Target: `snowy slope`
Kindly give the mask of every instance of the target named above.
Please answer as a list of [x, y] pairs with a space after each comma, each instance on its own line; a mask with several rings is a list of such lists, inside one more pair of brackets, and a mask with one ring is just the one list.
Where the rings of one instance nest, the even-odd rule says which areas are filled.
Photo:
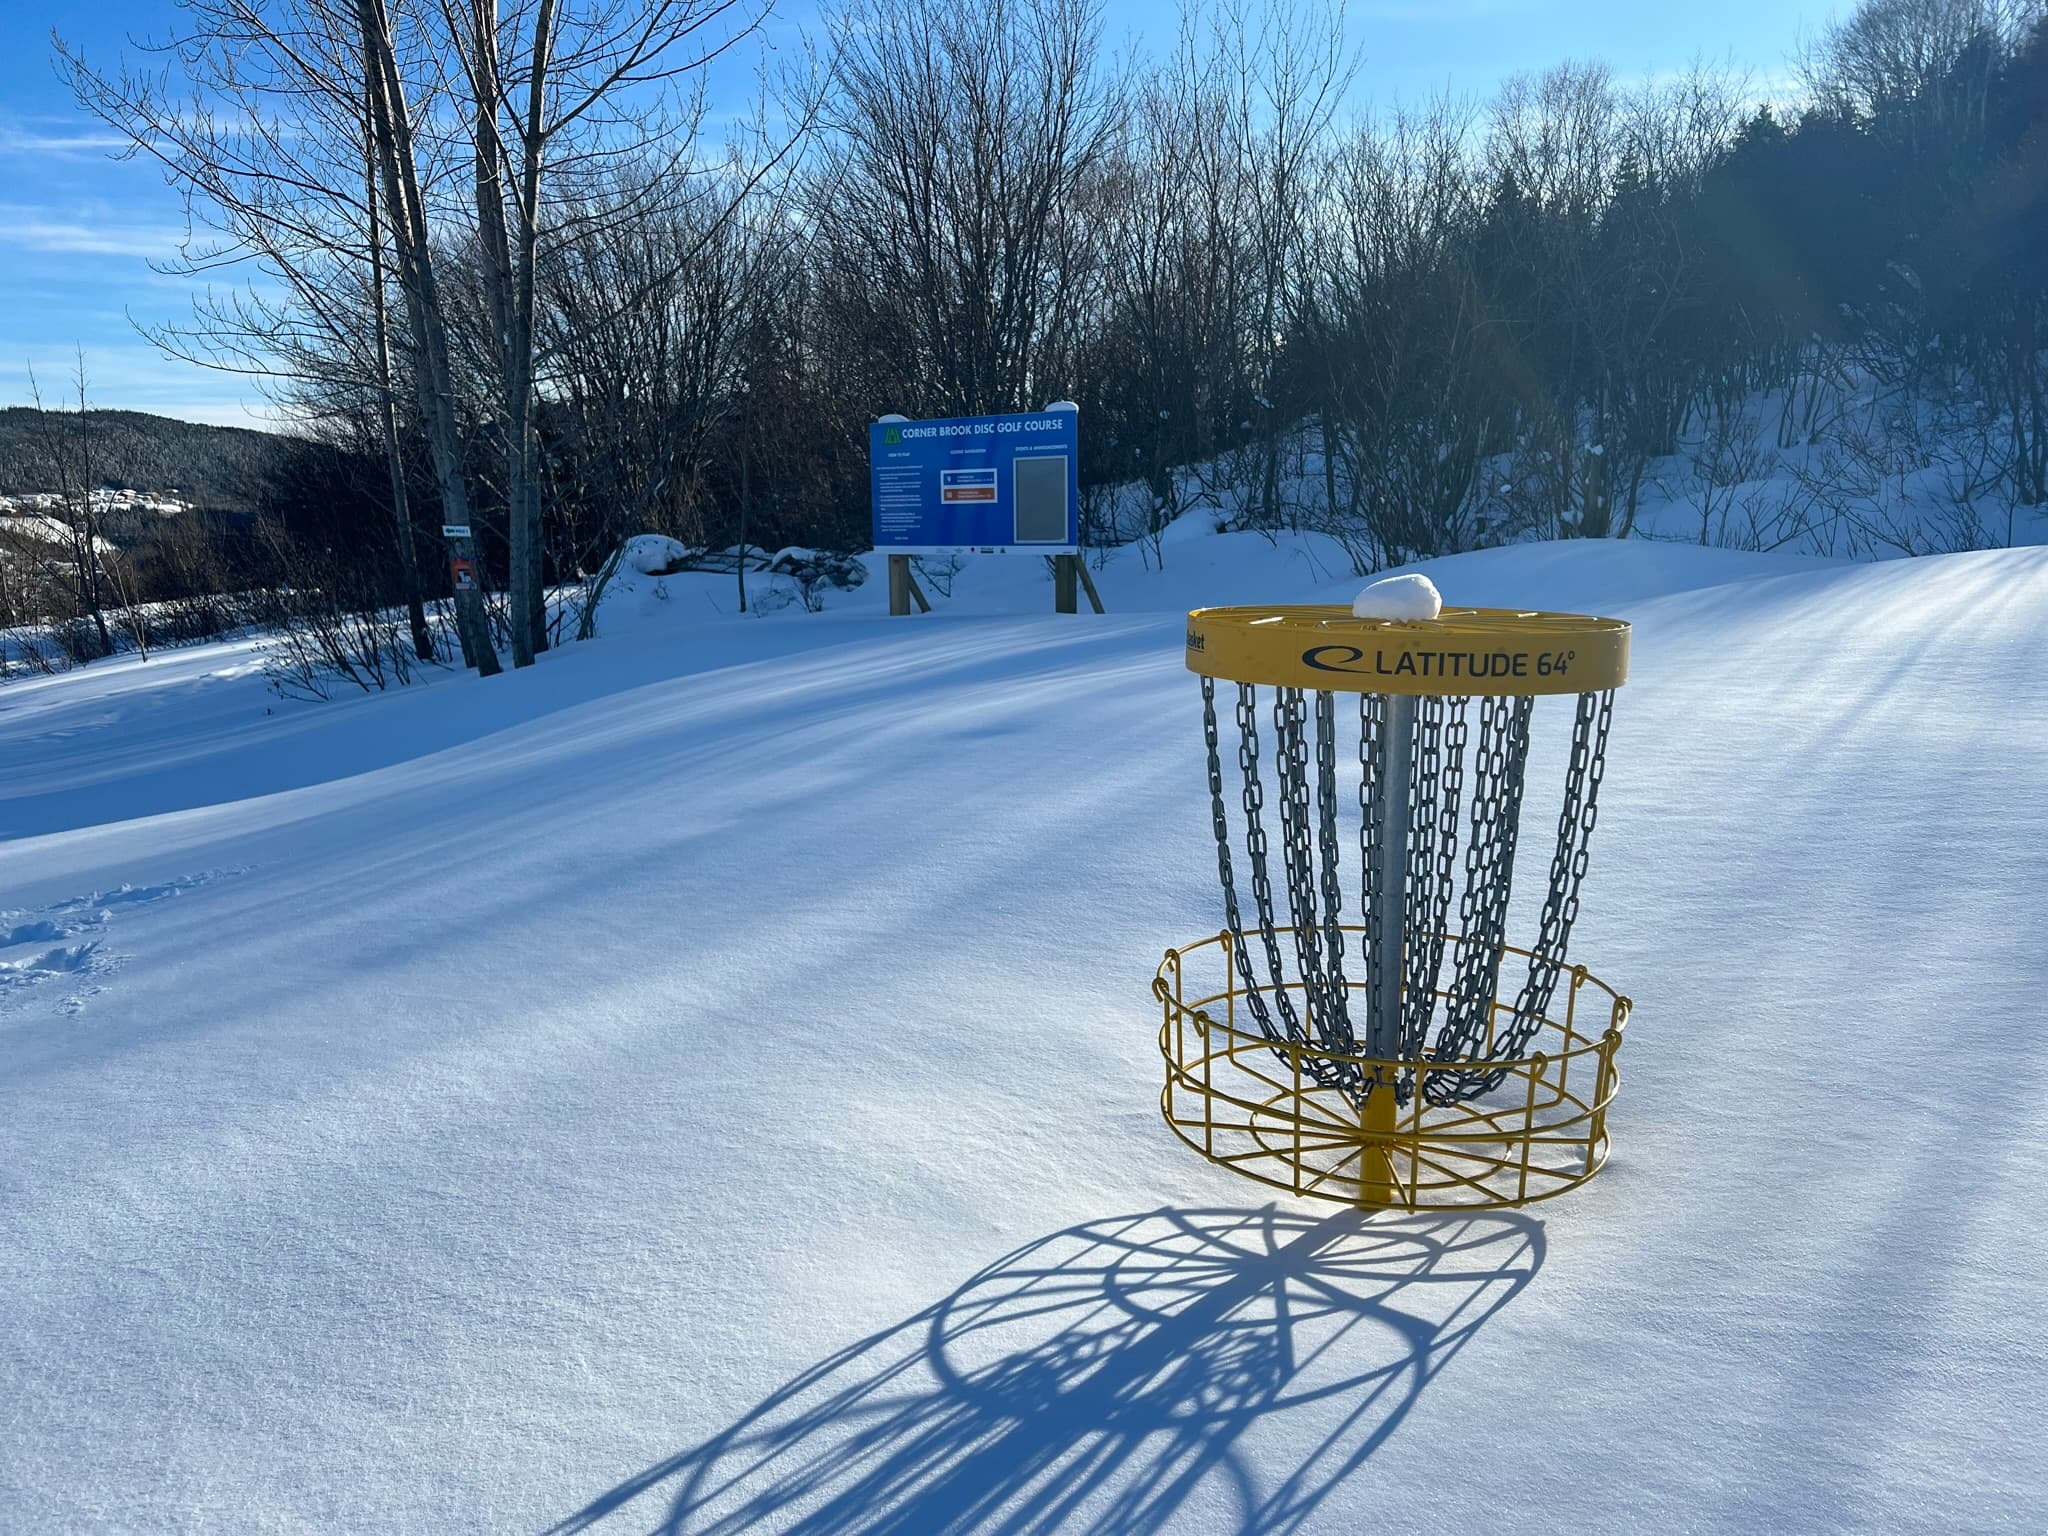
[[1056, 619], [1032, 562], [975, 566], [932, 618], [886, 620], [877, 580], [816, 616], [733, 619], [727, 576], [622, 591], [605, 636], [524, 673], [324, 706], [280, 705], [233, 646], [97, 668], [0, 692], [0, 1264], [0, 1530], [864, 1530], [2033, 1529], [2048, 1491], [2041, 1187], [2047, 1175], [2048, 549], [1847, 567], [1633, 543], [1496, 550], [1427, 566], [1448, 600], [1583, 608], [1638, 625], [1575, 954], [1635, 997], [1612, 1166], [1584, 1190], [1521, 1214], [1372, 1219], [1266, 1196], [1191, 1156], [1159, 1126], [1149, 980], [1162, 948], [1217, 923], [1194, 684], [1180, 668], [1178, 604], [1349, 594], [1342, 563], [1236, 534], [1184, 539], [1160, 575], [1119, 562], [1099, 577], [1111, 615]]

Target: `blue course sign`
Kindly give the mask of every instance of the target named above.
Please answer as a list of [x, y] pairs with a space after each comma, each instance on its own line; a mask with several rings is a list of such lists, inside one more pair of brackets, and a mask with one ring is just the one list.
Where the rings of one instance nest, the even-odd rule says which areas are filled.
[[911, 554], [953, 550], [1071, 552], [1078, 548], [1078, 414], [1070, 410], [973, 418], [878, 422], [870, 427], [871, 498], [874, 546], [878, 553]]

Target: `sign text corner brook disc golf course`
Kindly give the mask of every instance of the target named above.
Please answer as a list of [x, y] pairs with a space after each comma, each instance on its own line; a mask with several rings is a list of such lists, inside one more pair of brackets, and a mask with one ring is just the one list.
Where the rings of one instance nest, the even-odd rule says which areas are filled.
[[1069, 554], [1078, 548], [1078, 414], [1070, 409], [974, 418], [878, 421], [870, 426], [871, 495], [874, 547], [879, 554], [918, 554], [952, 550]]

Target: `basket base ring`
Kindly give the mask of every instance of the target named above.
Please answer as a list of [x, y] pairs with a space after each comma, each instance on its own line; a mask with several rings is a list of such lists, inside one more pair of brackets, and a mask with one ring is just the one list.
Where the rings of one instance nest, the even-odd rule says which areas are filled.
[[[1160, 1108], [1171, 1130], [1201, 1155], [1248, 1178], [1301, 1196], [1369, 1209], [1503, 1209], [1553, 1197], [1586, 1182], [1605, 1165], [1611, 1148], [1605, 1119], [1620, 1083], [1615, 1061], [1631, 1002], [1578, 966], [1569, 971], [1562, 1017], [1541, 1019], [1533, 1054], [1515, 1059], [1454, 1062], [1380, 1061], [1272, 1039], [1246, 1028], [1245, 994], [1228, 967], [1228, 933], [1168, 953], [1153, 986], [1163, 1012], [1159, 1043], [1166, 1070]], [[1434, 1105], [1418, 1090], [1399, 1106], [1390, 1091], [1373, 1091], [1360, 1106], [1321, 1080], [1335, 1064], [1370, 1075], [1412, 1074], [1411, 1083], [1438, 1072], [1498, 1074], [1498, 1086], [1474, 1102]], [[1222, 986], [1214, 992], [1189, 987], [1191, 965], [1211, 946]]]

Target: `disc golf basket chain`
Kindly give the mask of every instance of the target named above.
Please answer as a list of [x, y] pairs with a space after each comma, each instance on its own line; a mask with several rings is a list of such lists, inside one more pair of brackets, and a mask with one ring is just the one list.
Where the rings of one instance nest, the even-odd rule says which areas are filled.
[[[1371, 1207], [1506, 1206], [1555, 1195], [1593, 1176], [1608, 1156], [1606, 1117], [1619, 1083], [1615, 1061], [1631, 1002], [1566, 958], [1597, 814], [1614, 689], [1626, 680], [1629, 627], [1616, 621], [1562, 614], [1447, 608], [1431, 622], [1368, 621], [1336, 607], [1199, 609], [1189, 616], [1187, 666], [1200, 675], [1208, 781], [1225, 927], [1214, 936], [1167, 953], [1154, 983], [1167, 1073], [1161, 1108], [1175, 1133], [1212, 1160], [1295, 1193]], [[1540, 696], [1571, 696], [1575, 705], [1541, 916], [1526, 948], [1506, 941], [1535, 706]], [[1355, 888], [1357, 922], [1344, 921]]]

